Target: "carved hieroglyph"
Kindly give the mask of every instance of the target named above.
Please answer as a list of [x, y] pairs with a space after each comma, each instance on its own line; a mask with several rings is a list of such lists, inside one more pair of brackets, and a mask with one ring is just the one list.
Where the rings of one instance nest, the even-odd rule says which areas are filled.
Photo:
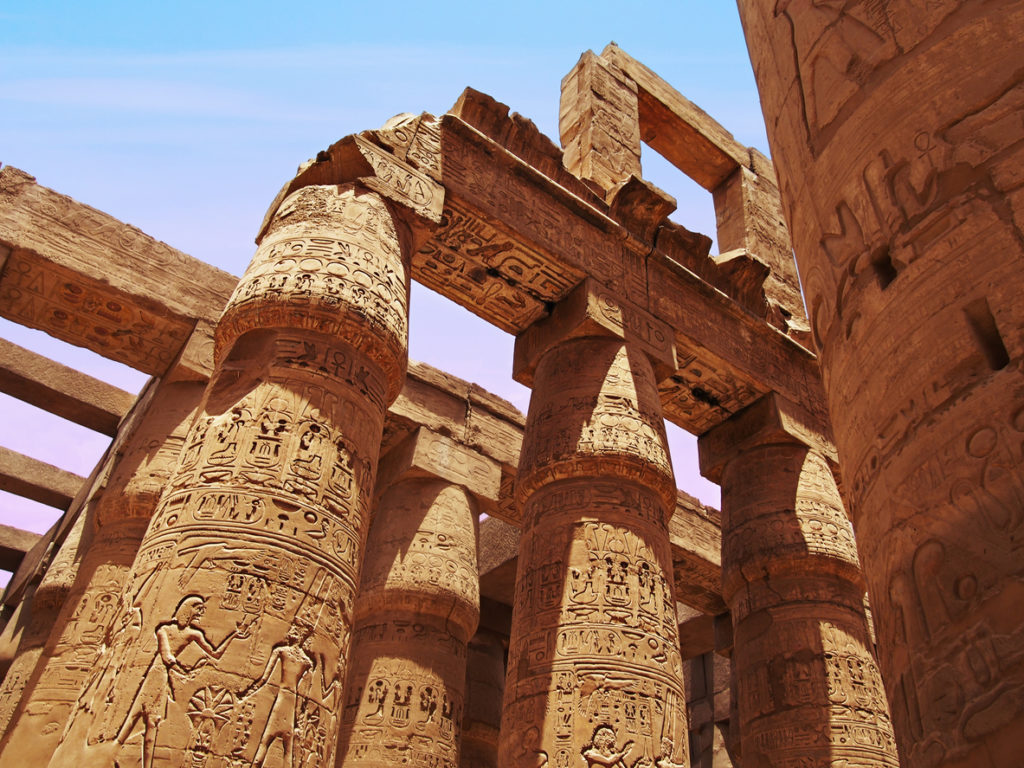
[[517, 491], [524, 513], [498, 765], [512, 767], [629, 766], [636, 764], [687, 765], [687, 728], [666, 517], [674, 507], [675, 489], [652, 367], [648, 358], [617, 338], [590, 336], [557, 343], [539, 358], [526, 428]]
[[723, 506], [723, 595], [730, 607], [734, 626], [733, 664], [743, 766], [856, 765], [899, 766], [888, 708], [864, 613], [864, 588], [852, 532], [827, 461], [805, 446], [793, 442], [758, 446], [742, 452], [726, 465], [722, 478]]
[[1024, 380], [1021, 376], [1024, 279], [1019, 265], [1024, 251], [1024, 151], [1019, 120], [1024, 104], [1020, 43], [1024, 33], [1024, 5], [1014, 0], [854, 3], [741, 0], [740, 5], [814, 332], [877, 629], [879, 656], [903, 759], [911, 766], [1014, 766], [1020, 764], [1020, 735], [1024, 728], [1024, 563], [1020, 544], [1024, 530]]
[[418, 765], [458, 768], [459, 738], [465, 698], [466, 647], [479, 619], [479, 583], [476, 552], [476, 504], [464, 488], [435, 478], [406, 478], [387, 488], [377, 506], [368, 539], [361, 588], [356, 601], [351, 663], [344, 706], [344, 721], [339, 765], [345, 768]]
[[175, 467], [187, 431], [205, 387], [197, 382], [159, 383], [141, 419], [119, 452], [119, 457], [101, 494], [82, 512], [90, 529], [89, 542], [69, 595], [51, 631], [43, 656], [19, 709], [15, 725], [0, 743], [0, 766], [13, 768], [30, 763], [44, 764], [50, 758], [83, 685], [104, 648], [112, 643], [123, 584], [134, 560], [151, 515]]
[[347, 185], [302, 188], [283, 201], [247, 272], [233, 294], [218, 329], [216, 367], [199, 414], [187, 436], [176, 471], [153, 518], [128, 579], [114, 641], [87, 682], [52, 765], [189, 766], [326, 766], [332, 763], [352, 611], [385, 408], [398, 391], [406, 364], [408, 273], [391, 212], [378, 195]]

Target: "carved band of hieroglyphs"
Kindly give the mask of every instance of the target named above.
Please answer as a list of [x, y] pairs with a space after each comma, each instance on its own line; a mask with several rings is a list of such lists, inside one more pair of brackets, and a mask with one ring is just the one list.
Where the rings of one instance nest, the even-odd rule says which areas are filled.
[[388, 198], [408, 207], [421, 216], [435, 222], [440, 221], [444, 195], [444, 188], [428, 176], [407, 165], [360, 136], [354, 136], [356, 145], [363, 156], [373, 169], [376, 175], [361, 179], [368, 187]]
[[496, 229], [487, 220], [455, 202], [448, 202], [440, 227], [413, 258], [418, 280], [455, 298], [473, 311], [486, 314], [488, 320], [509, 332], [519, 332], [547, 312], [545, 302], [561, 299], [584, 274], [571, 269], [555, 270], [545, 258], [513, 236]]
[[[408, 294], [409, 273], [392, 214], [380, 196], [354, 185], [331, 186], [309, 186], [300, 188], [281, 203], [247, 271], [233, 293], [217, 331], [218, 361], [229, 343], [248, 331], [274, 327], [302, 329], [342, 338], [384, 372], [388, 403], [397, 395], [407, 362]], [[322, 227], [310, 223], [324, 221]]]
[[162, 374], [176, 357], [191, 331], [191, 324], [178, 318], [149, 312], [112, 292], [100, 292], [98, 285], [83, 285], [78, 274], [55, 264], [42, 265], [30, 255], [15, 250], [8, 259], [0, 291], [0, 314], [25, 325], [43, 330], [70, 343], [84, 346], [100, 354], [152, 374]]

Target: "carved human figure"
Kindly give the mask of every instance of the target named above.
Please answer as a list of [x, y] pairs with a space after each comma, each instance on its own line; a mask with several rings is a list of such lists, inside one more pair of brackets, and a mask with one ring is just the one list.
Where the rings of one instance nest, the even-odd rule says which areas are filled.
[[[153, 751], [158, 729], [167, 714], [168, 703], [175, 699], [175, 677], [186, 677], [197, 667], [206, 663], [208, 659], [219, 659], [227, 648], [228, 643], [241, 633], [238, 629], [233, 630], [216, 646], [211, 645], [199, 623], [205, 611], [205, 599], [197, 595], [189, 595], [181, 601], [172, 620], [159, 625], [155, 632], [158, 651], [144, 677], [116, 737], [117, 743], [124, 744], [139, 721], [143, 721], [143, 767], [150, 768], [153, 764]], [[179, 655], [193, 644], [205, 654], [192, 666], [187, 667], [178, 659]]]
[[[283, 751], [289, 763], [304, 761], [304, 768], [323, 768], [332, 763], [338, 722], [325, 714], [323, 696], [344, 677], [352, 615], [386, 406], [399, 392], [406, 365], [408, 263], [392, 211], [377, 194], [352, 184], [302, 187], [289, 196], [265, 231], [256, 256], [225, 309], [215, 335], [215, 369], [203, 397], [187, 451], [172, 473], [131, 569], [127, 587], [147, 624], [120, 667], [117, 644], [100, 658], [103, 681], [112, 680], [111, 706], [78, 708], [50, 764], [56, 768], [111, 764], [117, 758], [114, 735], [127, 740], [135, 723], [143, 721], [144, 768], [178, 766], [183, 750], [219, 763], [237, 762], [257, 737], [255, 764], [271, 766]], [[246, 698], [227, 707], [221, 692], [244, 689], [253, 681], [279, 686], [264, 724], [262, 711]], [[317, 286], [326, 272], [342, 276], [342, 300], [323, 303]], [[321, 699], [295, 686], [321, 664]], [[218, 726], [194, 708], [216, 700]], [[311, 275], [312, 294], [295, 289], [299, 273]], [[228, 633], [233, 624], [236, 629], [215, 646], [206, 632]], [[392, 299], [385, 307], [367, 299], [380, 291]], [[268, 661], [261, 650], [285, 637]], [[197, 624], [203, 608], [209, 608], [207, 630]], [[152, 624], [174, 609], [176, 621]], [[327, 483], [327, 466], [335, 466], [335, 483]], [[294, 623], [304, 623], [306, 636], [297, 637]], [[116, 723], [107, 723], [105, 712], [116, 712]], [[336, 672], [324, 686], [326, 669]], [[337, 455], [343, 437], [346, 457]]]
[[591, 745], [581, 753], [587, 762], [588, 768], [594, 768], [594, 766], [604, 766], [608, 768], [626, 768], [625, 758], [632, 750], [634, 741], [627, 741], [620, 750], [616, 747], [617, 737], [614, 729], [606, 725], [600, 725], [594, 732]]
[[536, 726], [531, 726], [524, 732], [522, 740], [515, 753], [514, 762], [515, 768], [545, 768], [549, 762], [548, 753], [539, 748], [540, 738], [540, 729]]
[[275, 698], [263, 730], [252, 764], [253, 768], [262, 768], [269, 749], [275, 740], [280, 740], [284, 753], [284, 765], [293, 766], [293, 741], [298, 725], [298, 688], [300, 680], [316, 665], [308, 650], [311, 628], [293, 624], [289, 630], [284, 642], [274, 647], [262, 676], [240, 694], [243, 699], [254, 694], [271, 680], [275, 672], [279, 673]]

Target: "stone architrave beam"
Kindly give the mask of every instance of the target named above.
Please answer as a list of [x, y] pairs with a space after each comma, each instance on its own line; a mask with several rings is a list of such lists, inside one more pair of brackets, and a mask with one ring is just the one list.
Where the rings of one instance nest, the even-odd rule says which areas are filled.
[[642, 140], [708, 190], [712, 191], [739, 167], [750, 163], [749, 151], [715, 120], [669, 85], [650, 69], [624, 52], [613, 43], [602, 51], [601, 58], [617, 67], [637, 84]]
[[41, 538], [39, 534], [5, 525], [0, 525], [0, 569], [14, 572], [26, 554]]
[[198, 319], [216, 321], [238, 278], [189, 256], [104, 213], [40, 185], [29, 174], [9, 166], [0, 170], [0, 246], [10, 251], [0, 273], [0, 315], [148, 373], [161, 376], [176, 359]]
[[120, 421], [134, 403], [137, 396], [0, 338], [0, 391], [73, 422], [110, 436], [115, 436]]
[[400, 116], [380, 130], [341, 140], [304, 166], [285, 191], [311, 183], [336, 183], [364, 172], [369, 163], [388, 168], [391, 200], [401, 203], [413, 191], [433, 215], [443, 192], [438, 226], [413, 255], [413, 277], [505, 331], [518, 334], [541, 318], [587, 276], [616, 296], [668, 322], [679, 355], [677, 371], [659, 384], [666, 419], [700, 435], [770, 391], [778, 391], [814, 412], [825, 414], [815, 355], [763, 321], [767, 311], [748, 308], [683, 265], [700, 236], [659, 237], [668, 199], [655, 189], [626, 183], [606, 201], [604, 195], [562, 168], [561, 151], [530, 123], [485, 95], [467, 89], [451, 113], [441, 116]]
[[0, 489], [58, 509], [67, 509], [84, 482], [84, 478], [67, 471], [0, 446]]

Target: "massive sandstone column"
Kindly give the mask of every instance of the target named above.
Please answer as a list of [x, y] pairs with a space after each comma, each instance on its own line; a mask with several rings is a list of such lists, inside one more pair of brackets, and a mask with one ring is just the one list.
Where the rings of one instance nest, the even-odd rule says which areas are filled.
[[83, 690], [76, 713], [51, 763], [54, 767], [253, 765], [314, 767], [331, 765], [337, 732], [336, 704], [344, 678], [353, 600], [368, 520], [368, 508], [386, 405], [398, 394], [406, 365], [408, 265], [391, 210], [376, 193], [348, 184], [299, 188], [280, 204], [249, 268], [230, 300], [217, 330], [214, 373], [171, 480], [144, 539], [127, 584], [114, 642]]
[[88, 528], [87, 543], [68, 596], [50, 629], [48, 640], [15, 713], [10, 732], [0, 742], [0, 766], [14, 768], [30, 764], [45, 765], [56, 746], [81, 689], [106, 646], [111, 644], [121, 592], [155, 506], [175, 467], [187, 431], [205, 387], [203, 382], [167, 382], [151, 383], [151, 391], [142, 395], [144, 411], [136, 415], [108, 478], [98, 496], [83, 512], [83, 524]]
[[345, 768], [428, 765], [456, 768], [459, 764], [459, 735], [464, 708], [467, 644], [478, 624], [480, 608], [477, 556], [477, 507], [472, 490], [496, 499], [501, 479], [500, 465], [422, 426], [383, 458], [377, 480], [382, 492], [370, 529], [360, 590], [355, 602], [351, 662], [346, 693], [339, 764]]
[[[586, 280], [544, 320], [519, 336], [516, 348], [517, 376], [526, 381], [532, 370], [532, 393], [516, 488], [523, 521], [498, 765], [559, 767], [658, 763], [663, 767], [687, 765], [687, 727], [667, 523], [675, 505], [676, 493], [654, 373], [648, 353], [670, 366], [674, 363], [672, 335], [643, 311], [623, 305], [598, 285]], [[660, 346], [642, 342], [642, 338], [661, 338]]]
[[497, 768], [502, 703], [505, 681], [505, 658], [504, 637], [481, 626], [468, 644], [466, 671], [466, 705], [463, 720], [462, 737], [459, 768]]
[[1024, 4], [1014, 0], [978, 3], [961, 0], [823, 3], [804, 0], [739, 0], [821, 361], [843, 475], [878, 630], [879, 656], [903, 760], [907, 766], [1019, 766], [1020, 735], [1024, 727], [1024, 493], [1024, 334], [1024, 271], [1024, 148], [1020, 118], [1024, 105], [1021, 62]]
[[743, 768], [803, 768], [840, 765], [898, 766], [888, 709], [864, 611], [864, 585], [851, 528], [826, 457], [835, 455], [830, 440], [814, 429], [798, 408], [771, 394], [702, 436], [700, 443], [701, 470], [722, 486], [722, 550], [723, 596], [730, 608], [733, 624], [733, 666]]

